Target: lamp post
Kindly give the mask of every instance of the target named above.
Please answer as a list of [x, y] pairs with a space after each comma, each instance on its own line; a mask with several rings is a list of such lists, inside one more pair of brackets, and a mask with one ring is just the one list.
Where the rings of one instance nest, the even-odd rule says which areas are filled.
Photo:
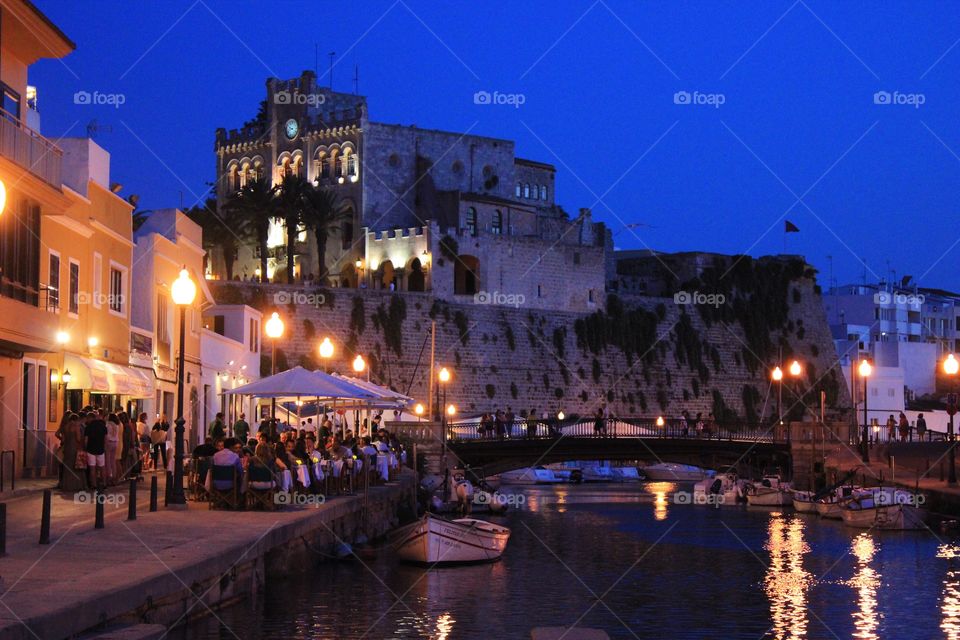
[[363, 260], [358, 258], [355, 262], [355, 267], [357, 274], [358, 281], [357, 282], [357, 288], [361, 288], [361, 284], [363, 280]]
[[[446, 367], [442, 367], [438, 373], [438, 379], [443, 390], [443, 406], [447, 407], [446, 388], [451, 378], [450, 372]], [[446, 414], [442, 412], [441, 417], [442, 438], [443, 452], [444, 458], [446, 452], [447, 430], [447, 423]]]
[[778, 387], [777, 402], [777, 424], [782, 426], [782, 387], [783, 371], [778, 365], [771, 371], [771, 378], [773, 382], [777, 383]]
[[[794, 381], [794, 393], [803, 406], [802, 397], [799, 392], [799, 378], [802, 373], [802, 367], [798, 360], [793, 360], [788, 369], [789, 372]], [[789, 446], [791, 442], [791, 430], [789, 423], [786, 430], [786, 441]]]
[[[271, 316], [266, 323], [264, 328], [267, 336], [271, 339], [271, 375], [275, 375], [276, 371], [276, 340], [282, 336], [284, 331], [284, 324], [277, 312], [273, 312]], [[271, 398], [271, 419], [274, 423], [276, 419], [276, 398]]]
[[324, 364], [325, 373], [330, 373], [329, 363], [334, 354], [334, 346], [329, 337], [324, 337], [319, 346], [319, 354]]
[[[355, 373], [359, 376], [367, 367], [362, 355], [357, 354], [352, 364], [352, 367]], [[355, 417], [355, 433], [360, 435], [360, 424], [359, 409], [354, 409]], [[367, 371], [367, 379], [369, 382], [369, 371]], [[372, 429], [372, 423], [369, 427]], [[372, 430], [370, 435], [372, 436]]]
[[951, 352], [944, 361], [943, 366], [943, 371], [951, 379], [951, 391], [948, 395], [947, 410], [949, 415], [948, 432], [948, 467], [949, 471], [948, 476], [948, 486], [956, 486], [957, 481], [954, 449], [955, 445], [954, 416], [957, 411], [957, 396], [953, 389], [955, 377], [960, 369], [960, 363]]
[[425, 410], [423, 404], [417, 403], [414, 408], [414, 412], [417, 416], [418, 422], [422, 421], [422, 416]]
[[192, 304], [196, 295], [196, 286], [185, 267], [171, 286], [171, 293], [174, 303], [180, 308], [179, 321], [179, 343], [177, 389], [177, 417], [175, 421], [175, 454], [174, 463], [173, 486], [169, 504], [186, 506], [183, 484], [183, 468], [185, 420], [183, 415], [184, 397], [185, 351], [185, 316], [186, 308]]
[[862, 359], [858, 367], [858, 373], [863, 382], [864, 423], [862, 428], [861, 443], [862, 460], [864, 464], [869, 464], [869, 424], [867, 400], [867, 381], [872, 372], [872, 367], [868, 360]]

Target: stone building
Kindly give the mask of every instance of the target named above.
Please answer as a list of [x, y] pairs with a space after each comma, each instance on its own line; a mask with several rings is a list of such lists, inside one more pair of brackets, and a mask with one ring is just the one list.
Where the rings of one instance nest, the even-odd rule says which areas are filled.
[[[269, 178], [275, 185], [289, 174], [334, 190], [349, 214], [326, 249], [327, 285], [394, 290], [431, 291], [444, 298], [493, 294], [523, 297], [525, 303], [539, 307], [589, 310], [603, 301], [606, 256], [613, 249], [610, 234], [603, 224], [594, 222], [587, 208], [573, 219], [555, 201], [555, 168], [549, 164], [518, 158], [511, 140], [371, 121], [364, 96], [336, 92], [317, 85], [314, 73], [307, 71], [294, 80], [267, 79], [267, 95], [257, 116], [237, 130], [216, 130], [218, 208], [223, 216], [223, 204], [250, 179]], [[286, 232], [279, 223], [270, 230], [267, 279], [285, 281]], [[315, 240], [310, 233], [300, 232], [296, 246], [295, 277], [308, 280], [318, 275]], [[234, 272], [242, 279], [259, 279], [259, 254], [254, 242], [240, 247]], [[222, 257], [214, 256], [209, 268], [209, 277], [222, 276]]]

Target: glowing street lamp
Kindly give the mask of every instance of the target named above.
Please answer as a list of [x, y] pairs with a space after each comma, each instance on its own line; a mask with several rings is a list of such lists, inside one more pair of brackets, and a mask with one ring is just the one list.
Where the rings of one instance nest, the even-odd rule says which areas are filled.
[[948, 394], [947, 409], [949, 416], [948, 430], [949, 452], [948, 458], [949, 462], [948, 485], [953, 486], [957, 485], [955, 454], [954, 450], [955, 444], [954, 417], [957, 411], [957, 395], [953, 390], [957, 374], [960, 369], [960, 363], [951, 352], [943, 362], [943, 371], [950, 378], [951, 384], [951, 393]]
[[61, 345], [61, 346], [65, 345], [69, 342], [70, 338], [69, 334], [65, 331], [61, 331], [63, 330], [57, 332], [55, 337], [57, 344]]
[[659, 428], [663, 428], [665, 425], [665, 420], [663, 416], [658, 416], [656, 420], [656, 426]]
[[798, 360], [794, 360], [789, 367], [789, 371], [790, 375], [796, 378], [800, 376], [802, 372], [802, 367]]
[[424, 405], [420, 403], [417, 403], [414, 408], [414, 412], [418, 418], [418, 422], [422, 420], [422, 416], [424, 412]]
[[771, 379], [778, 384], [777, 405], [777, 418], [778, 424], [782, 425], [782, 389], [783, 371], [778, 365], [771, 371]]
[[561, 410], [560, 410], [557, 415], [558, 422], [559, 421], [563, 421], [565, 418], [566, 417], [563, 411]]
[[[446, 367], [442, 367], [438, 373], [438, 379], [443, 390], [443, 395], [442, 406], [447, 406], [447, 388], [448, 384], [451, 379], [451, 373]], [[446, 418], [446, 416], [441, 414], [442, 427], [443, 431], [442, 446], [443, 455], [445, 456], [446, 442], [448, 436], [447, 431], [448, 424]]]
[[180, 309], [179, 320], [179, 343], [177, 389], [177, 417], [175, 421], [175, 458], [174, 463], [173, 486], [169, 503], [173, 505], [187, 506], [183, 485], [183, 474], [184, 440], [185, 420], [183, 415], [184, 399], [185, 352], [185, 318], [186, 308], [193, 304], [197, 291], [196, 285], [192, 280], [187, 269], [182, 267], [178, 278], [171, 285], [171, 295], [174, 302]]
[[[273, 312], [271, 316], [264, 325], [264, 329], [267, 337], [271, 339], [271, 375], [276, 375], [276, 340], [283, 336], [284, 328], [284, 324], [277, 311]], [[276, 398], [271, 399], [271, 419], [275, 424], [276, 418]]]
[[329, 363], [334, 354], [334, 346], [329, 337], [325, 337], [319, 346], [319, 354], [324, 363], [325, 369], [329, 374]]
[[2, 214], [4, 210], [6, 202], [7, 196], [6, 187], [3, 181], [0, 179], [0, 214]]
[[862, 429], [861, 441], [861, 446], [862, 460], [864, 464], [869, 464], [869, 429], [868, 408], [867, 401], [868, 397], [867, 390], [867, 380], [872, 374], [872, 366], [868, 360], [864, 359], [859, 363], [858, 369], [858, 373], [863, 383], [864, 421]]
[[456, 407], [452, 404], [451, 404], [447, 406], [447, 410], [446, 411], [448, 416], [454, 416], [456, 413]]

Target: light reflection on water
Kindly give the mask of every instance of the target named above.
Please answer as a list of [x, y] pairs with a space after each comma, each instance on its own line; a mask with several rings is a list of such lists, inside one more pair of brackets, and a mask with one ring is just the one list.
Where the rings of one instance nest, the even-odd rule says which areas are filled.
[[[510, 526], [514, 532], [503, 561], [496, 564], [431, 570], [397, 564], [386, 547], [371, 560], [319, 565], [308, 574], [272, 582], [255, 606], [242, 605], [219, 612], [225, 625], [211, 618], [171, 637], [218, 639], [343, 638], [456, 640], [462, 638], [529, 638], [532, 627], [568, 624], [589, 610], [580, 625], [605, 629], [614, 638], [689, 640], [707, 638], [800, 640], [809, 638], [960, 639], [960, 545], [942, 544], [929, 534], [850, 530], [840, 523], [780, 510], [682, 505], [674, 502], [675, 491], [690, 491], [689, 484], [653, 484], [510, 487], [508, 491], [524, 495], [527, 508], [493, 520]], [[600, 604], [592, 594], [605, 594]]]

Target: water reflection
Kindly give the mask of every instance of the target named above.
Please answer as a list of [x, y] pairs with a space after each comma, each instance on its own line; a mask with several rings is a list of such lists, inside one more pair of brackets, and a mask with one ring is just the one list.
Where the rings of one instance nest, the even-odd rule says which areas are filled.
[[667, 493], [664, 491], [656, 491], [654, 494], [654, 516], [657, 521], [661, 521], [666, 519], [668, 515], [668, 504]]
[[857, 559], [857, 573], [846, 583], [857, 590], [858, 596], [858, 609], [853, 612], [854, 625], [856, 630], [852, 637], [866, 640], [879, 638], [876, 632], [879, 625], [879, 615], [877, 611], [877, 592], [880, 585], [880, 573], [869, 565], [877, 551], [876, 542], [866, 531], [856, 536], [851, 545], [851, 551]]
[[437, 620], [437, 631], [435, 637], [436, 640], [447, 640], [453, 628], [455, 620], [453, 618], [450, 613], [445, 613], [439, 616]]
[[941, 600], [941, 622], [940, 627], [948, 640], [960, 640], [960, 571], [955, 562], [960, 555], [960, 546], [944, 544], [938, 547], [937, 556], [948, 560], [948, 567], [944, 579]]
[[784, 519], [778, 514], [771, 514], [768, 526], [768, 540], [765, 548], [770, 552], [770, 563], [767, 570], [764, 582], [765, 591], [770, 603], [772, 637], [782, 640], [804, 638], [807, 630], [807, 600], [806, 593], [812, 582], [812, 577], [803, 567], [803, 558], [810, 550], [804, 539], [804, 522], [798, 518]]

